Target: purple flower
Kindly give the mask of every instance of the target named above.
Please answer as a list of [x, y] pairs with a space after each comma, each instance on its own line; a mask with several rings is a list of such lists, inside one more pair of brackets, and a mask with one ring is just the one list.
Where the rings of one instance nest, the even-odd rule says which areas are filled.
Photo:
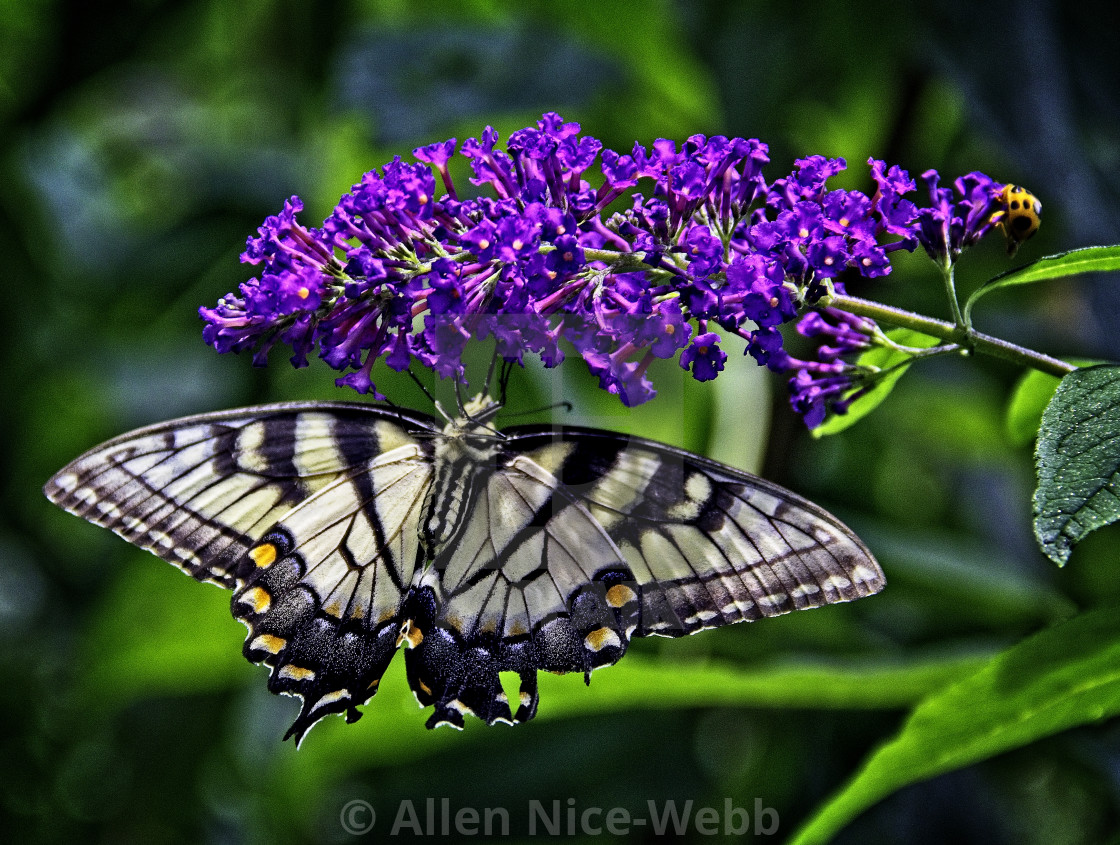
[[705, 381], [713, 379], [723, 370], [727, 355], [717, 346], [720, 339], [718, 334], [708, 332], [695, 337], [689, 347], [680, 354], [680, 366], [685, 369], [691, 369], [694, 378], [699, 381]]
[[619, 396], [624, 405], [631, 407], [645, 402], [657, 395], [645, 373], [649, 361], [627, 361], [621, 356], [587, 350], [581, 353], [592, 374], [599, 377], [600, 387], [608, 392]]
[[845, 159], [829, 159], [817, 154], [795, 162], [797, 169], [788, 177], [776, 180], [771, 187], [767, 201], [768, 205], [777, 208], [791, 208], [803, 201], [818, 202], [823, 198], [827, 179], [846, 169]]
[[789, 367], [790, 357], [783, 348], [783, 338], [777, 328], [762, 328], [752, 334], [749, 339], [746, 351], [760, 364], [775, 372], [785, 372]]
[[881, 230], [885, 233], [902, 238], [907, 249], [911, 250], [917, 245], [913, 224], [918, 208], [910, 201], [904, 198], [905, 194], [915, 189], [915, 185], [906, 171], [896, 166], [892, 166], [884, 172], [887, 164], [871, 157], [868, 162], [871, 167], [871, 175], [877, 186], [877, 190], [872, 200], [873, 208], [878, 217]]
[[846, 412], [851, 400], [845, 401], [842, 397], [852, 389], [853, 383], [848, 374], [827, 375], [804, 368], [797, 370], [790, 382], [791, 404], [794, 410], [802, 416], [806, 426], [811, 429], [819, 426], [829, 412], [836, 413]]
[[955, 180], [954, 187], [958, 200], [954, 203], [954, 190], [939, 187], [940, 176], [936, 170], [928, 170], [921, 176], [929, 191], [930, 205], [918, 211], [917, 218], [919, 224], [917, 238], [932, 259], [941, 262], [955, 262], [963, 249], [974, 244], [992, 228], [991, 216], [1000, 208], [998, 199], [1003, 186], [981, 173], [974, 172]]
[[834, 308], [807, 312], [798, 322], [796, 331], [804, 337], [822, 339], [810, 360], [801, 360], [787, 356], [781, 369], [792, 374], [789, 383], [792, 408], [802, 416], [807, 427], [814, 428], [820, 425], [828, 414], [844, 414], [854, 400], [864, 392], [862, 385], [866, 372], [854, 363], [844, 360], [844, 356], [854, 357], [871, 347], [878, 330], [874, 321]]
[[[399, 372], [417, 364], [445, 377], [462, 377], [467, 344], [485, 341], [507, 362], [522, 363], [527, 353], [554, 367], [573, 349], [608, 390], [630, 405], [656, 395], [647, 370], [653, 359], [674, 357], [700, 381], [718, 376], [727, 361], [714, 328], [741, 336], [754, 359], [776, 371], [796, 373], [798, 406], [817, 414], [843, 405], [844, 353], [858, 349], [865, 329], [826, 311], [798, 327], [822, 340], [815, 361], [801, 362], [786, 353], [779, 328], [851, 277], [877, 278], [890, 272], [890, 253], [922, 243], [932, 255], [953, 257], [991, 229], [1000, 186], [979, 172], [962, 176], [953, 191], [938, 188], [936, 174], [925, 174], [931, 204], [920, 210], [907, 196], [916, 186], [905, 171], [870, 159], [873, 193], [829, 189], [828, 181], [846, 167], [843, 160], [814, 155], [799, 159], [791, 173], [768, 184], [762, 170], [769, 162], [767, 146], [758, 140], [694, 134], [682, 143], [663, 138], [622, 155], [553, 113], [512, 134], [503, 148], [492, 126], [457, 147], [454, 138], [414, 149], [415, 163], [397, 158], [359, 178], [317, 230], [297, 221], [303, 204], [293, 196], [249, 238], [242, 259], [258, 273], [211, 308], [201, 308], [204, 340], [220, 352], [251, 351], [260, 365], [277, 342], [291, 347], [296, 367], [314, 353], [341, 372], [338, 384], [378, 396], [373, 369], [380, 359]], [[478, 196], [460, 200], [452, 176], [457, 156], [467, 161]]]
[[648, 344], [652, 354], [659, 358], [670, 358], [687, 345], [692, 329], [686, 322], [678, 298], [657, 304], [637, 333], [638, 343], [644, 345]]

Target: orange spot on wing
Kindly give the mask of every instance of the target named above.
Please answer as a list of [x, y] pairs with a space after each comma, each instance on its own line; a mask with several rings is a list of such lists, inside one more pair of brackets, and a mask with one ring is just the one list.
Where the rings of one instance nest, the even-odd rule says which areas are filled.
[[608, 589], [606, 596], [607, 603], [612, 607], [618, 608], [636, 599], [637, 597], [633, 590], [622, 584], [617, 584]]
[[265, 543], [250, 549], [248, 554], [258, 568], [266, 568], [270, 566], [275, 562], [277, 554], [277, 550], [276, 546], [270, 543]]

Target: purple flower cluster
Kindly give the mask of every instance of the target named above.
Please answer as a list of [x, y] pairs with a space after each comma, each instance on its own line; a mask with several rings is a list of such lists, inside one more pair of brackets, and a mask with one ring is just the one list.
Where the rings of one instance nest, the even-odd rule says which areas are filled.
[[[954, 180], [957, 202], [953, 190], [938, 187], [939, 173], [931, 169], [920, 176], [929, 191], [930, 206], [920, 208], [903, 196], [916, 188], [906, 171], [894, 166], [885, 171], [883, 162], [872, 159], [870, 163], [877, 190], [873, 201], [888, 232], [901, 238], [894, 245], [913, 249], [918, 243], [941, 268], [951, 267], [965, 248], [973, 245], [993, 228], [993, 216], [1003, 209], [1001, 195], [1004, 185], [977, 171]], [[853, 360], [872, 346], [880, 330], [872, 320], [833, 308], [824, 308], [807, 312], [797, 323], [798, 334], [822, 341], [808, 361], [786, 356], [777, 369], [792, 374], [790, 381], [791, 404], [811, 429], [821, 424], [829, 413], [844, 414], [852, 403], [870, 389], [873, 374]], [[843, 284], [837, 281], [833, 289], [843, 293]]]
[[822, 339], [822, 343], [815, 349], [815, 357], [809, 360], [787, 359], [787, 371], [794, 373], [790, 380], [791, 403], [795, 411], [801, 414], [807, 426], [813, 429], [822, 423], [828, 413], [843, 414], [848, 408], [868, 387], [858, 385], [862, 370], [855, 365], [844, 360], [844, 356], [857, 355], [870, 348], [879, 330], [874, 321], [834, 308], [823, 308], [818, 311], [807, 312], [798, 322], [796, 331], [803, 336]]
[[[445, 377], [464, 377], [463, 352], [469, 340], [491, 338], [503, 360], [519, 363], [530, 352], [552, 368], [574, 349], [607, 389], [632, 406], [656, 395], [646, 371], [654, 358], [674, 358], [698, 380], [712, 380], [726, 365], [717, 329], [745, 338], [750, 355], [775, 370], [795, 373], [794, 388], [842, 365], [838, 357], [809, 366], [786, 355], [778, 329], [849, 276], [878, 277], [890, 272], [889, 253], [923, 244], [932, 255], [967, 243], [1000, 186], [975, 173], [957, 182], [965, 199], [955, 206], [931, 183], [934, 208], [920, 210], [903, 196], [915, 187], [905, 171], [871, 160], [875, 194], [826, 188], [826, 181], [845, 167], [844, 160], [813, 156], [797, 161], [793, 173], [769, 183], [762, 176], [768, 148], [756, 139], [692, 136], [679, 147], [668, 139], [620, 155], [550, 112], [534, 126], [513, 132], [503, 150], [492, 127], [457, 148], [454, 139], [414, 150], [416, 165], [397, 158], [354, 184], [320, 228], [307, 228], [295, 219], [303, 204], [295, 196], [250, 239], [241, 260], [261, 267], [260, 274], [210, 308], [202, 308], [205, 341], [221, 352], [255, 350], [254, 363], [263, 364], [277, 340], [292, 347], [294, 365], [304, 367], [312, 350], [344, 375], [335, 383], [378, 396], [371, 372], [378, 359], [400, 372], [415, 362]], [[455, 154], [468, 160], [479, 196], [461, 199], [450, 175]], [[847, 351], [849, 324], [831, 314], [836, 349]], [[806, 388], [836, 398], [844, 392], [816, 384]], [[815, 410], [823, 400], [798, 403]]]
[[955, 262], [963, 249], [973, 245], [993, 227], [992, 217], [1004, 207], [1000, 196], [1004, 185], [995, 182], [983, 173], [974, 172], [954, 180], [954, 188], [960, 200], [953, 202], [953, 190], [938, 187], [940, 176], [936, 170], [928, 170], [920, 176], [928, 190], [931, 206], [918, 210], [916, 218], [918, 228], [916, 236], [932, 259], [943, 264]]

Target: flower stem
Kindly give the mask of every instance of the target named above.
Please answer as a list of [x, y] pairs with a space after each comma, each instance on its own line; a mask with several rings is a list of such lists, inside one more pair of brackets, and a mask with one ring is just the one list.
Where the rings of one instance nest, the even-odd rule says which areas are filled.
[[853, 314], [868, 317], [880, 322], [911, 329], [960, 346], [963, 351], [987, 354], [1033, 368], [1060, 378], [1076, 369], [1074, 365], [1013, 343], [958, 325], [865, 299], [838, 294], [832, 294], [821, 298], [818, 305], [838, 308]]
[[942, 276], [954, 324], [967, 330], [970, 329], [970, 325], [962, 314], [955, 289], [955, 264], [946, 257], [941, 267]]

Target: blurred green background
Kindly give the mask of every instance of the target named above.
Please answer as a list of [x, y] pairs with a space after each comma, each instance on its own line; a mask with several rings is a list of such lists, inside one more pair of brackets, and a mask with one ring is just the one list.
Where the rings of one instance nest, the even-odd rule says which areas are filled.
[[[1093, 535], [1059, 571], [1035, 549], [1030, 531], [1031, 447], [1006, 433], [1003, 411], [1018, 372], [996, 361], [941, 361], [912, 371], [880, 411], [843, 435], [814, 442], [787, 408], [784, 387], [734, 355], [726, 374], [702, 387], [666, 367], [661, 397], [633, 414], [598, 396], [580, 368], [519, 378], [514, 394], [523, 407], [573, 397], [582, 421], [656, 436], [756, 470], [831, 508], [862, 534], [888, 573], [888, 590], [873, 599], [672, 641], [643, 641], [587, 689], [577, 677], [546, 679], [538, 720], [525, 726], [425, 732], [397, 661], [358, 725], [328, 720], [297, 750], [279, 740], [298, 704], [266, 693], [264, 672], [241, 659], [242, 628], [228, 614], [228, 597], [48, 504], [39, 491], [48, 475], [91, 445], [140, 424], [259, 401], [343, 397], [323, 367], [293, 372], [279, 355], [265, 371], [203, 346], [196, 313], [249, 275], [236, 259], [248, 235], [291, 194], [302, 195], [314, 225], [363, 172], [429, 141], [477, 135], [487, 123], [507, 133], [554, 109], [615, 149], [698, 133], [757, 136], [770, 144], [775, 179], [806, 153], [846, 156], [851, 168], [841, 184], [867, 189], [868, 156], [952, 178], [975, 169], [1030, 187], [1044, 202], [1044, 227], [1016, 261], [1082, 245], [1120, 242], [1120, 65], [1110, 4], [1041, 2], [545, 2], [52, 2], [0, 4], [0, 245], [3, 249], [3, 507], [0, 524], [0, 839], [11, 842], [172, 843], [352, 842], [339, 813], [354, 798], [371, 803], [383, 837], [403, 800], [450, 799], [450, 807], [508, 807], [513, 835], [524, 836], [530, 800], [646, 812], [647, 800], [774, 808], [781, 841], [901, 723], [909, 703], [972, 662], [1079, 610], [1120, 602], [1116, 530]], [[1120, 725], [1113, 721], [1074, 730], [898, 792], [853, 822], [836, 842], [1080, 843], [1105, 841], [1120, 822]], [[990, 296], [976, 313], [980, 328], [1054, 354], [1120, 358], [1120, 292], [1112, 279], [1084, 279]], [[856, 291], [945, 317], [944, 301], [926, 260], [914, 255], [887, 280]], [[966, 289], [1009, 266], [995, 237], [966, 256], [958, 275]], [[396, 399], [424, 407], [409, 385], [390, 381]], [[747, 681], [743, 692], [717, 682], [725, 669]]]

